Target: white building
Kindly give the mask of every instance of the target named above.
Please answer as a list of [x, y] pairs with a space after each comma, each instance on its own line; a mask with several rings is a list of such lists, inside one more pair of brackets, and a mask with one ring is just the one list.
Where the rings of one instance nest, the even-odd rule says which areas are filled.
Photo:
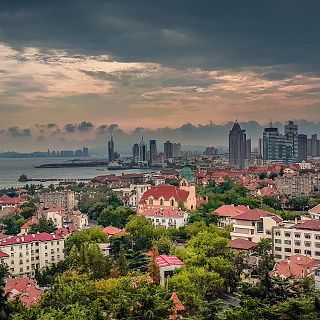
[[292, 222], [287, 222], [279, 225], [273, 228], [273, 246], [275, 258], [277, 260], [282, 260], [290, 258], [293, 255], [301, 254], [309, 257], [315, 259], [320, 259], [320, 220], [305, 220], [298, 223]]
[[120, 193], [120, 196], [125, 206], [130, 208], [134, 208], [136, 209], [140, 200], [142, 196], [147, 190], [151, 188], [151, 184], [132, 184], [127, 188], [121, 188], [113, 189], [114, 192]]
[[253, 209], [245, 212], [234, 217], [233, 231], [230, 233], [231, 237], [231, 240], [239, 239], [245, 239], [257, 243], [265, 238], [272, 239], [272, 230], [278, 225], [282, 222], [282, 219], [278, 216], [270, 212], [264, 210], [258, 209]]
[[2, 259], [8, 266], [11, 275], [17, 277], [33, 277], [36, 269], [40, 269], [64, 259], [64, 238], [58, 235], [45, 233], [41, 233], [37, 234], [33, 234], [20, 236], [16, 236], [0, 241], [0, 251], [7, 256]]
[[72, 191], [58, 191], [54, 192], [42, 193], [38, 196], [40, 197], [40, 202], [43, 207], [51, 207], [49, 206], [61, 207], [67, 210], [74, 210], [78, 203], [75, 193]]
[[311, 170], [312, 168], [312, 164], [308, 162], [304, 161], [300, 162], [302, 163], [298, 163], [300, 170]]
[[220, 227], [224, 227], [233, 224], [235, 220], [234, 220], [236, 216], [249, 210], [251, 209], [247, 206], [241, 205], [236, 206], [232, 204], [233, 205], [223, 205], [218, 208], [213, 212], [218, 215], [218, 226]]
[[159, 268], [160, 274], [160, 284], [165, 287], [165, 282], [167, 278], [174, 274], [174, 270], [181, 268], [184, 264], [185, 263], [175, 256], [160, 255], [156, 258], [156, 262]]
[[152, 208], [146, 209], [138, 214], [138, 215], [142, 215], [149, 219], [153, 224], [153, 225], [167, 228], [171, 227], [178, 228], [185, 226], [187, 222], [188, 217], [188, 213], [180, 209], [173, 207], [165, 207], [161, 208]]

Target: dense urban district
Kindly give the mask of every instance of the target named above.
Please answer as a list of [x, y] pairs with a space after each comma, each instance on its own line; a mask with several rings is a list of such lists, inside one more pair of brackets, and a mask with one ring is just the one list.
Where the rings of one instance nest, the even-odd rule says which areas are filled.
[[[190, 163], [182, 165], [181, 155], [174, 157], [171, 145], [165, 151], [166, 167], [153, 172], [101, 175], [84, 182], [63, 182], [48, 186], [28, 184], [23, 188], [0, 189], [0, 319], [12, 320], [87, 319], [116, 320], [125, 319], [154, 320], [158, 319], [277, 320], [320, 320], [320, 180], [319, 141], [315, 135], [310, 139], [298, 133], [298, 127], [291, 121], [285, 127], [285, 135], [271, 126], [265, 129], [259, 152], [253, 152], [244, 131], [236, 121], [230, 132], [228, 158], [217, 153], [215, 148], [208, 148], [204, 154], [190, 157]], [[143, 165], [160, 159], [153, 139], [148, 157], [146, 143], [135, 146], [136, 163]], [[109, 161], [115, 162], [113, 137], [109, 142]]]

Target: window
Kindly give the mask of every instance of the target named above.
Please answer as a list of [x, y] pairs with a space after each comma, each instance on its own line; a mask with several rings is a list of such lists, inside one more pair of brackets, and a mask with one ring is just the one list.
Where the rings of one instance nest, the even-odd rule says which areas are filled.
[[276, 231], [275, 234], [276, 236], [280, 236], [282, 234], [278, 231]]
[[311, 235], [310, 234], [306, 234], [303, 236], [307, 239], [310, 239], [311, 237]]
[[281, 251], [281, 247], [275, 247], [275, 251]]
[[307, 255], [311, 255], [311, 251], [309, 250], [305, 250], [304, 254], [305, 253]]
[[281, 244], [281, 239], [275, 239], [275, 243]]
[[267, 235], [271, 235], [271, 231], [269, 230], [267, 230], [266, 233]]
[[285, 248], [285, 252], [291, 252], [291, 248]]
[[275, 258], [278, 259], [282, 259], [282, 255], [276, 254], [275, 253]]
[[320, 256], [320, 251], [315, 251], [315, 256]]
[[315, 242], [315, 246], [316, 248], [320, 248], [320, 242]]
[[291, 240], [284, 240], [284, 244], [291, 245]]
[[318, 240], [320, 240], [320, 234], [316, 234], [318, 235], [315, 235], [315, 239]]
[[304, 243], [306, 247], [310, 247], [311, 246], [311, 242], [304, 241], [306, 242]]
[[294, 241], [294, 243], [296, 246], [300, 246], [301, 244], [301, 242], [299, 241]]
[[149, 198], [149, 205], [153, 205], [153, 198]]
[[291, 237], [291, 233], [287, 232], [285, 233], [285, 237]]
[[163, 206], [164, 204], [164, 199], [162, 198], [160, 198], [160, 205]]
[[300, 233], [296, 233], [294, 234], [295, 238], [300, 238], [301, 234], [300, 236]]
[[294, 249], [294, 253], [296, 254], [300, 254], [301, 252], [301, 250], [299, 249]]
[[170, 205], [173, 206], [174, 206], [174, 199], [171, 199], [170, 201]]

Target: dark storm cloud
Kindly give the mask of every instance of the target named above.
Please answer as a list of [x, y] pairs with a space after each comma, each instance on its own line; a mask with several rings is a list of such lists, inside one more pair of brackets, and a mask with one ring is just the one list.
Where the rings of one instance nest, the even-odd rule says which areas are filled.
[[72, 133], [76, 131], [77, 127], [77, 125], [71, 124], [66, 124], [64, 127], [65, 131], [69, 133]]
[[31, 135], [31, 129], [28, 128], [24, 129], [20, 129], [16, 126], [8, 128], [7, 132], [10, 136], [15, 137], [30, 137]]
[[191, 0], [166, 0], [162, 1], [150, 0], [123, 0], [61, 1], [29, 1], [0, 1], [0, 39], [14, 47], [35, 46], [44, 49], [57, 48], [80, 54], [110, 54], [117, 59], [129, 61], [151, 61], [171, 65], [184, 67], [197, 66], [207, 68], [230, 68], [250, 66], [260, 66], [282, 64], [299, 64], [310, 70], [315, 66], [319, 66], [320, 32], [320, 20], [318, 16], [320, 9], [320, 2], [316, 0], [274, 0], [264, 1], [248, 0], [240, 1], [228, 0], [224, 1], [212, 0], [195, 1]]
[[90, 122], [85, 121], [81, 122], [81, 123], [77, 125], [77, 129], [82, 132], [89, 131], [93, 129], [94, 127], [94, 125]]

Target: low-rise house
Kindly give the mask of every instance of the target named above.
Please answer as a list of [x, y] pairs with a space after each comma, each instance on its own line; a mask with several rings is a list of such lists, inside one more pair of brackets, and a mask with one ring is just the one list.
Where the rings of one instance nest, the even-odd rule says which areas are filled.
[[230, 241], [229, 247], [232, 249], [248, 252], [252, 252], [255, 247], [256, 249], [257, 243], [253, 242], [252, 241], [240, 238], [236, 238], [236, 239]]
[[121, 188], [113, 189], [113, 191], [119, 194], [121, 199], [124, 203], [125, 206], [131, 208], [137, 208], [138, 204], [141, 199], [142, 195], [152, 186], [149, 184], [132, 184], [127, 188]]
[[15, 277], [30, 277], [34, 276], [35, 270], [48, 266], [53, 263], [56, 263], [64, 259], [64, 237], [55, 234], [41, 233], [37, 234], [33, 234], [18, 236], [14, 236], [0, 241], [0, 251], [9, 256], [4, 259], [9, 268], [10, 274]]
[[267, 186], [257, 190], [256, 194], [259, 196], [264, 197], [279, 197], [280, 193], [271, 185], [270, 185], [268, 186]]
[[185, 307], [182, 303], [178, 296], [177, 296], [176, 292], [173, 292], [170, 298], [170, 299], [173, 303], [174, 304], [172, 308], [173, 313], [174, 314], [170, 315], [169, 319], [174, 320], [178, 319], [182, 319], [186, 317], [187, 316], [187, 312]]
[[177, 228], [179, 228], [185, 226], [187, 222], [188, 218], [188, 213], [185, 211], [178, 208], [172, 207], [164, 207], [162, 208], [153, 208], [147, 209], [137, 214], [144, 216], [150, 220], [155, 226], [158, 226], [168, 228], [172, 227]]
[[111, 251], [110, 243], [99, 243], [98, 245], [101, 251], [104, 256], [110, 256], [110, 249]]
[[126, 232], [122, 229], [116, 227], [110, 226], [108, 226], [103, 229], [103, 233], [110, 237], [111, 236], [120, 235], [124, 235], [125, 233]]
[[3, 210], [7, 208], [17, 208], [21, 206], [23, 204], [27, 202], [27, 201], [21, 198], [17, 197], [10, 197], [6, 195], [2, 195], [1, 197], [0, 195], [0, 210]]
[[291, 256], [287, 259], [282, 260], [276, 264], [272, 273], [274, 276], [278, 276], [285, 279], [286, 278], [293, 277], [297, 279], [302, 279], [306, 277], [314, 277], [316, 269], [320, 266], [320, 261], [309, 257], [304, 255], [297, 254]]
[[272, 232], [273, 228], [280, 224], [282, 220], [279, 216], [267, 211], [260, 209], [250, 209], [245, 212], [238, 215], [234, 218], [233, 230], [230, 234], [232, 240], [239, 238], [244, 239], [258, 243], [265, 238], [272, 239]]
[[148, 208], [154, 208], [173, 207], [178, 208], [183, 205], [187, 209], [191, 210], [196, 209], [197, 205], [197, 200], [196, 195], [195, 186], [190, 184], [185, 178], [180, 181], [179, 187], [171, 185], [161, 185], [152, 187], [145, 192], [142, 196], [138, 206], [138, 212], [141, 212]]
[[179, 259], [179, 258], [175, 256], [160, 255], [156, 258], [156, 262], [159, 268], [160, 272], [160, 284], [165, 287], [165, 282], [167, 278], [174, 274], [174, 270], [181, 268], [183, 265], [184, 267], [184, 262]]
[[223, 205], [218, 208], [214, 211], [218, 216], [218, 226], [223, 227], [228, 225], [232, 225], [234, 222], [234, 218], [238, 215], [245, 212], [246, 211], [250, 209], [247, 206], [241, 205], [236, 206], [232, 204], [233, 205]]
[[9, 300], [14, 300], [18, 299], [23, 304], [27, 307], [31, 307], [39, 303], [43, 293], [41, 289], [37, 285], [36, 281], [34, 279], [26, 278], [7, 278], [5, 286], [5, 291], [9, 296]]
[[30, 233], [31, 229], [31, 227], [34, 223], [35, 224], [39, 223], [39, 221], [36, 217], [32, 217], [31, 219], [26, 222], [26, 223], [21, 226], [19, 235], [25, 235], [29, 233]]
[[310, 214], [311, 219], [315, 219], [320, 220], [320, 204], [319, 204], [314, 207], [308, 210], [309, 216]]

